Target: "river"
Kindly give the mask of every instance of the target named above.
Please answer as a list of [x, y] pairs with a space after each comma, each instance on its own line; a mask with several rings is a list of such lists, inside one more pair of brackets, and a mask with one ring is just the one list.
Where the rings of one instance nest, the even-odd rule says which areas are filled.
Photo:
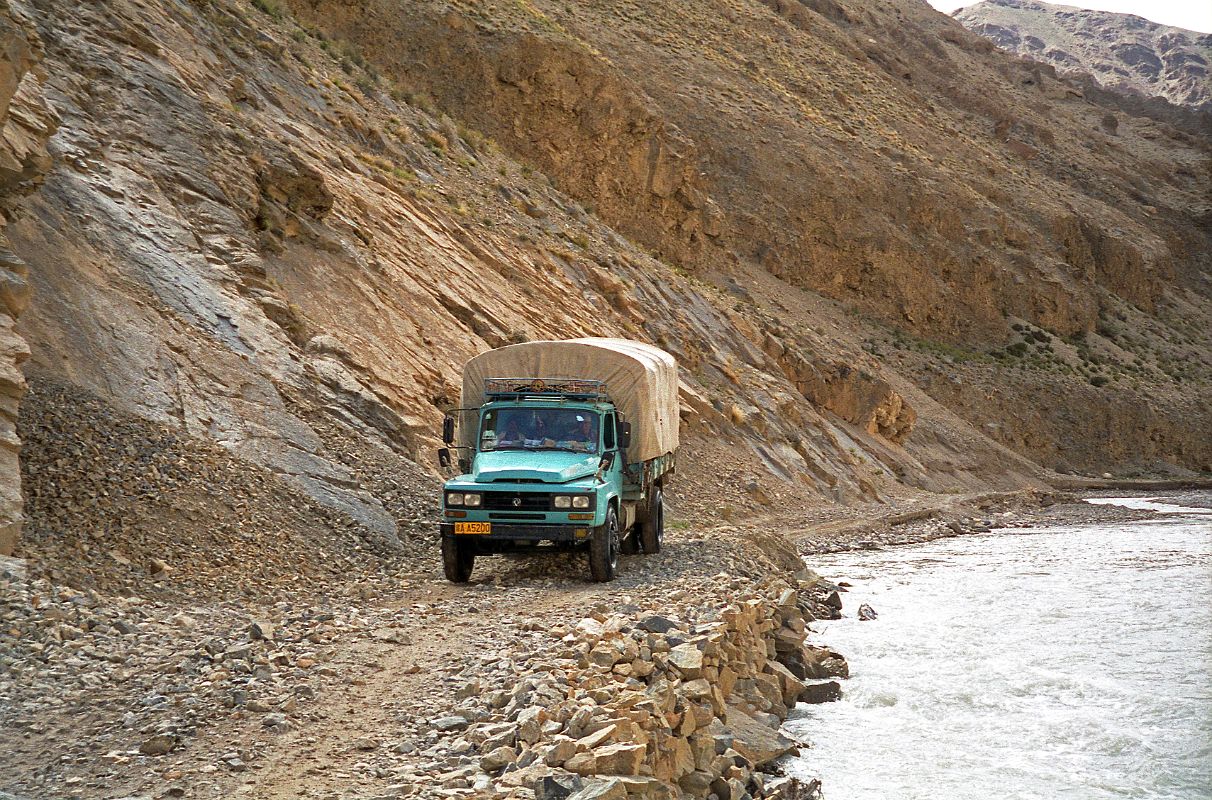
[[[1097, 500], [1162, 512], [1148, 521], [1003, 530], [894, 549], [813, 556], [810, 565], [825, 577], [850, 583], [843, 620], [815, 623], [821, 641], [846, 655], [852, 670], [841, 701], [817, 706], [800, 706], [785, 727], [810, 745], [795, 763], [791, 774], [822, 779], [826, 800], [1100, 800], [1107, 798], [1206, 800], [1212, 797], [1212, 501], [1191, 507], [1163, 501]], [[860, 623], [854, 613], [864, 601], [874, 607], [879, 618]]]

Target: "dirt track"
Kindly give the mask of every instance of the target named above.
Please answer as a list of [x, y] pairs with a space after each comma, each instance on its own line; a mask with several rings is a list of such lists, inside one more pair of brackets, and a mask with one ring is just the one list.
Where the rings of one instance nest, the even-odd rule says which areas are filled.
[[[621, 578], [606, 586], [587, 582], [583, 557], [555, 556], [544, 559], [482, 559], [469, 586], [447, 584], [433, 555], [427, 578], [382, 567], [377, 574], [356, 576], [343, 591], [324, 588], [346, 600], [302, 602], [297, 592], [290, 601], [257, 606], [179, 597], [137, 601], [55, 587], [43, 580], [5, 583], [3, 615], [7, 679], [0, 684], [5, 712], [0, 724], [0, 745], [8, 762], [3, 788], [23, 797], [104, 797], [130, 795], [209, 797], [341, 796], [396, 785], [426, 785], [462, 757], [430, 750], [435, 737], [428, 722], [456, 705], [455, 690], [471, 681], [506, 686], [534, 667], [533, 655], [560, 643], [550, 632], [565, 632], [589, 613], [630, 606], [671, 614], [715, 594], [716, 573], [756, 577], [778, 570], [774, 559], [746, 545], [740, 531], [701, 533], [672, 529], [661, 555], [623, 557]], [[160, 733], [174, 742], [167, 755], [139, 754]], [[274, 640], [251, 638], [250, 621], [267, 620]], [[230, 655], [251, 648], [246, 668]], [[136, 630], [122, 634], [119, 619]], [[777, 554], [786, 566], [790, 551]], [[68, 668], [72, 680], [58, 680]]]

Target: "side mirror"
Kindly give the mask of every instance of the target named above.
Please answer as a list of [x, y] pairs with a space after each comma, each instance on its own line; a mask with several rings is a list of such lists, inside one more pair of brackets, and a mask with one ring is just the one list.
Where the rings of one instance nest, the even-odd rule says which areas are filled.
[[437, 454], [440, 466], [445, 470], [450, 470], [452, 465], [451, 452], [449, 448], [442, 448], [437, 451]]
[[619, 447], [624, 450], [630, 447], [631, 442], [632, 430], [630, 422], [620, 422], [619, 443]]
[[446, 415], [443, 420], [442, 438], [444, 443], [448, 445], [452, 444], [454, 440], [454, 436], [455, 422], [452, 416]]

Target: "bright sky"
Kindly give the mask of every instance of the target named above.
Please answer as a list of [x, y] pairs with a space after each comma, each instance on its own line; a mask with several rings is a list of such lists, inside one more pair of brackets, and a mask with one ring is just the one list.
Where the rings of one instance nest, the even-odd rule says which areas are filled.
[[[1212, 33], [1212, 0], [1069, 0], [1057, 0], [1056, 4], [1138, 15], [1155, 22], [1201, 32]], [[932, 6], [948, 14], [958, 8], [973, 4], [977, 1], [961, 2], [954, 0], [928, 0]]]

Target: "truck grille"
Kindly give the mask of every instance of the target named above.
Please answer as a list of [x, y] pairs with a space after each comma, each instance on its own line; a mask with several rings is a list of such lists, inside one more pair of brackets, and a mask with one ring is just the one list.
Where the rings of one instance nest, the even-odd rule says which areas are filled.
[[483, 507], [487, 510], [512, 511], [548, 511], [551, 507], [551, 493], [541, 492], [508, 492], [493, 491], [483, 493]]

